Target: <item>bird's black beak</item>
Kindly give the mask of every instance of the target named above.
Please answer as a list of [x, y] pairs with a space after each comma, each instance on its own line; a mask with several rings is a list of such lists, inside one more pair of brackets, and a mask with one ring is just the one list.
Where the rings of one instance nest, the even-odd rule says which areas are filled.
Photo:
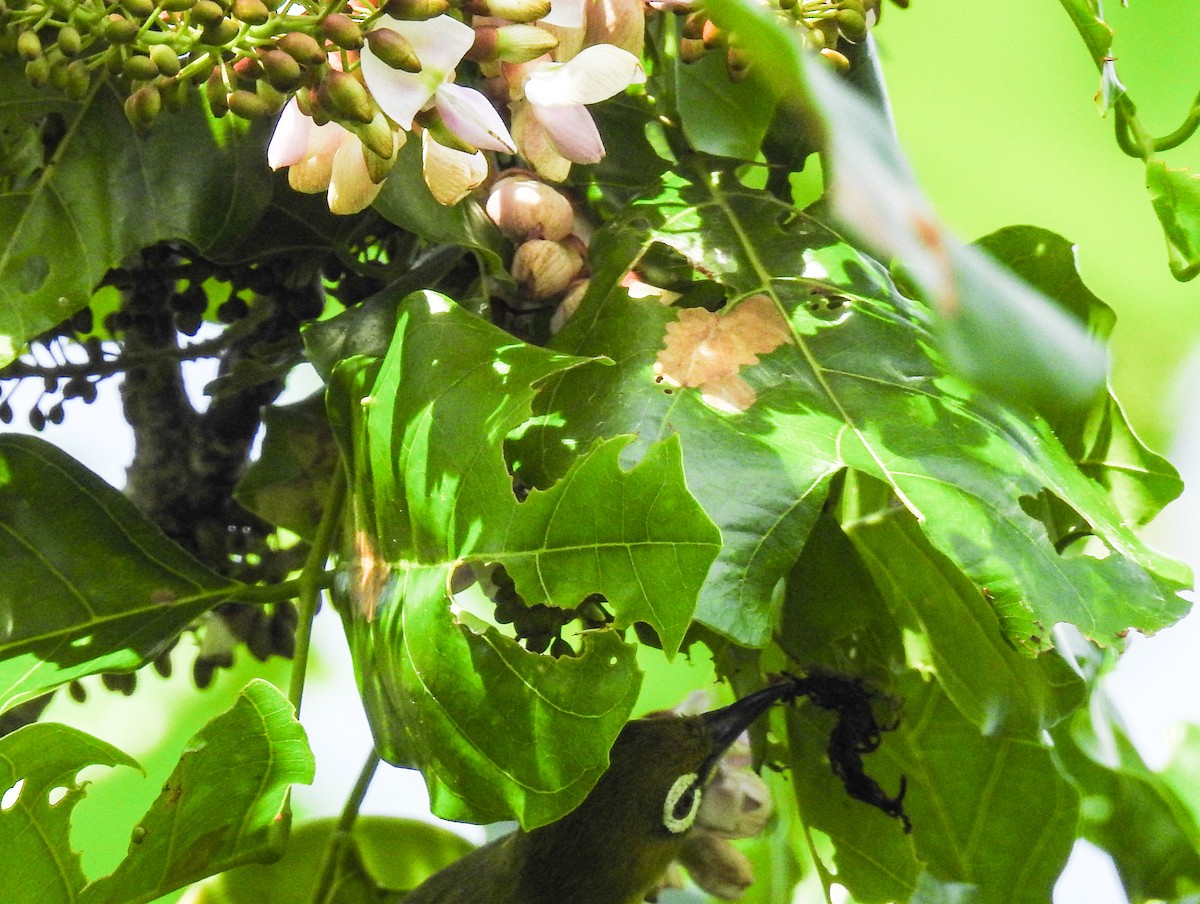
[[795, 698], [799, 691], [795, 679], [788, 679], [757, 691], [725, 707], [706, 713], [701, 717], [712, 735], [713, 741], [712, 751], [702, 767], [703, 774], [710, 772], [716, 765], [727, 750], [748, 727], [778, 701]]

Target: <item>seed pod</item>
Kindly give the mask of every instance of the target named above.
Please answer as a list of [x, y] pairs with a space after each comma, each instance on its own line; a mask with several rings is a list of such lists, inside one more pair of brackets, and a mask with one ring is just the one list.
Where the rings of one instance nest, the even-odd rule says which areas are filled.
[[323, 18], [319, 24], [319, 31], [325, 38], [340, 48], [348, 50], [357, 50], [363, 46], [364, 40], [361, 28], [353, 19], [342, 13], [333, 13]]
[[167, 44], [156, 44], [149, 49], [149, 58], [155, 65], [159, 74], [169, 77], [177, 75], [180, 69], [180, 60], [175, 50]]
[[270, 105], [255, 93], [247, 90], [236, 90], [229, 93], [226, 99], [228, 109], [235, 114], [243, 118], [252, 120], [267, 117], [271, 112]]
[[41, 58], [43, 50], [41, 41], [37, 32], [30, 30], [20, 32], [17, 42], [17, 49], [18, 53], [22, 59], [28, 62]]
[[532, 237], [559, 242], [571, 233], [574, 223], [574, 210], [569, 200], [551, 186], [537, 179], [510, 177], [500, 181], [493, 186], [485, 204], [485, 211], [507, 238], [515, 242], [524, 242]]
[[78, 30], [72, 26], [66, 25], [59, 29], [57, 37], [57, 45], [60, 51], [67, 57], [72, 57], [79, 53], [82, 48], [82, 39]]
[[292, 91], [301, 84], [303, 79], [303, 70], [295, 58], [279, 49], [265, 49], [258, 52], [258, 60], [267, 79], [273, 87], [281, 91]]
[[513, 276], [535, 302], [543, 301], [564, 291], [583, 269], [583, 258], [579, 253], [560, 242], [541, 239], [535, 239], [522, 243], [515, 252], [511, 270]]
[[431, 19], [446, 12], [450, 6], [449, 0], [388, 0], [384, 7], [384, 12], [388, 15], [401, 20], [418, 21]]
[[49, 83], [50, 65], [44, 56], [27, 62], [24, 70], [26, 79], [31, 86], [39, 89], [44, 87]]
[[371, 98], [364, 85], [351, 75], [335, 70], [330, 70], [322, 82], [318, 90], [318, 97], [321, 103], [329, 109], [345, 116], [363, 123], [370, 123], [374, 114]]
[[190, 10], [190, 18], [193, 23], [203, 26], [215, 25], [225, 18], [225, 10], [214, 0], [197, 0]]
[[162, 102], [161, 96], [157, 88], [153, 85], [146, 85], [133, 92], [125, 101], [124, 108], [127, 119], [137, 128], [142, 130], [147, 129], [151, 126], [161, 110]]
[[123, 75], [132, 80], [147, 81], [159, 76], [159, 70], [155, 63], [148, 56], [132, 55], [126, 58], [123, 67]]
[[231, 7], [233, 17], [249, 25], [260, 25], [266, 23], [270, 18], [271, 12], [267, 5], [261, 0], [234, 0]]
[[409, 41], [397, 31], [385, 27], [372, 30], [366, 36], [366, 40], [373, 54], [392, 68], [411, 73], [421, 72], [422, 65]]

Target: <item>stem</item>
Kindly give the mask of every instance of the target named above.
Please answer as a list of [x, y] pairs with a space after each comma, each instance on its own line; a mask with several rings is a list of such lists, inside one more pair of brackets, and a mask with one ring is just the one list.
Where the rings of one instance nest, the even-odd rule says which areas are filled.
[[363, 800], [380, 762], [380, 757], [373, 747], [363, 766], [335, 827], [323, 859], [311, 899], [311, 904], [325, 904], [333, 885], [343, 848], [349, 840]]
[[338, 465], [332, 479], [322, 516], [313, 544], [297, 582], [299, 586], [298, 608], [299, 614], [292, 671], [288, 697], [299, 717], [311, 638], [312, 626], [321, 590], [329, 585], [322, 580], [330, 574], [323, 569], [329, 556], [335, 530], [340, 521], [346, 494], [346, 478], [344, 469]]

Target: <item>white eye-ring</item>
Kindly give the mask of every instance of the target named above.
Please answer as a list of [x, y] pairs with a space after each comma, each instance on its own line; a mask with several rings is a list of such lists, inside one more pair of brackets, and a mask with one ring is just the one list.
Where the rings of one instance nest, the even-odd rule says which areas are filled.
[[686, 831], [693, 824], [701, 801], [702, 791], [698, 783], [698, 776], [695, 772], [679, 776], [673, 784], [664, 801], [663, 822], [666, 829], [672, 833], [676, 834]]

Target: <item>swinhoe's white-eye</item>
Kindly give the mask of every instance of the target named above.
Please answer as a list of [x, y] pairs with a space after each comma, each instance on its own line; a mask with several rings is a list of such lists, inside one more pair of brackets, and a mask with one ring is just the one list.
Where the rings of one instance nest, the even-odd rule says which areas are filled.
[[778, 700], [796, 696], [795, 688], [787, 682], [765, 688], [723, 708], [698, 716], [661, 715], [630, 721], [620, 733], [610, 753], [610, 765], [584, 801], [573, 811], [556, 822], [525, 832], [520, 830], [482, 846], [434, 875], [402, 899], [404, 904], [640, 904], [678, 854], [699, 808], [705, 787], [726, 750], [748, 726]]

